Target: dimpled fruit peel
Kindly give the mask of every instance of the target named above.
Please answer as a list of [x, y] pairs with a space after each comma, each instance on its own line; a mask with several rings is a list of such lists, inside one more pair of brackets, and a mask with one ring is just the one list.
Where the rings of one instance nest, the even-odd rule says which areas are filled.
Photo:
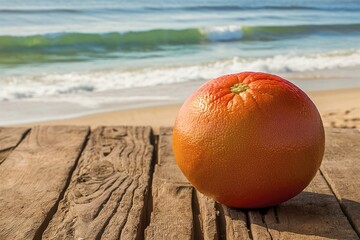
[[315, 105], [305, 93], [293, 84], [278, 76], [266, 73], [254, 72], [244, 72], [236, 74], [226, 75], [209, 81], [204, 84], [187, 99], [179, 111], [173, 129], [173, 148], [176, 161], [184, 175], [197, 190], [216, 201], [231, 207], [246, 208], [258, 208], [276, 205], [295, 196], [303, 190], [312, 180], [319, 168], [323, 157], [325, 140], [323, 124], [319, 113]]

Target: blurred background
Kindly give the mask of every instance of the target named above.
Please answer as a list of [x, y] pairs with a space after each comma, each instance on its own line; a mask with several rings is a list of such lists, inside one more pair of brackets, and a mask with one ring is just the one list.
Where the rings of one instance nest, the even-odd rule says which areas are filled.
[[90, 113], [168, 104], [181, 103], [193, 91], [206, 81], [224, 74], [246, 71], [263, 71], [278, 74], [290, 80], [306, 91], [360, 87], [359, 71], [360, 61], [360, 2], [356, 0], [292, 0], [259, 1], [243, 0], [194, 0], [184, 1], [164, 0], [144, 1], [88, 0], [78, 1], [40, 0], [18, 1], [0, 0], [0, 108], [1, 112], [0, 125], [72, 117]]

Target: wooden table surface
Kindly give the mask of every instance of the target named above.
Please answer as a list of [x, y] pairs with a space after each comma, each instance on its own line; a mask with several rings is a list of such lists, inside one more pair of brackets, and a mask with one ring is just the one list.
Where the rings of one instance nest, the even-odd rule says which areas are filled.
[[171, 128], [161, 128], [159, 135], [154, 135], [150, 127], [119, 126], [109, 127], [100, 127], [92, 131], [88, 127], [68, 126], [36, 126], [32, 128], [0, 128], [0, 240], [29, 239], [190, 239], [359, 239], [360, 233], [360, 133], [354, 129], [326, 129], [326, 150], [321, 169], [308, 187], [296, 197], [276, 207], [256, 210], [233, 209], [219, 204], [197, 192], [187, 181], [176, 166], [172, 151]]

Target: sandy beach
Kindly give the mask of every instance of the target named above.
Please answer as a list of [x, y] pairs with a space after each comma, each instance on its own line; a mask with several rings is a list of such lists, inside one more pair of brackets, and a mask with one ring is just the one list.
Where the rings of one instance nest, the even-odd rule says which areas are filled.
[[[14, 1], [0, 0], [0, 240], [27, 239], [247, 239], [360, 239], [360, 0], [337, 1], [282, 0], [270, 1], [233, 0], [189, 1], [146, 0], [130, 1], [102, 0], [66, 1], [44, 0]], [[319, 116], [306, 97], [290, 86], [288, 82], [305, 92], [319, 111]], [[188, 96], [193, 96], [185, 107], [181, 109]], [[182, 116], [174, 124], [180, 109]], [[197, 89], [204, 95], [196, 95]]]
[[[47, 125], [89, 125], [93, 128], [102, 125], [137, 125], [152, 126], [155, 132], [157, 132], [160, 126], [172, 126], [181, 104], [174, 104], [172, 105], [158, 106], [138, 108], [116, 111], [92, 114], [79, 117], [59, 120], [47, 121], [24, 124], [20, 126]], [[312, 91], [307, 93], [319, 110], [322, 116], [323, 120], [325, 126], [356, 128], [360, 129], [360, 88], [356, 88], [352, 89], [343, 89], [323, 91]]]

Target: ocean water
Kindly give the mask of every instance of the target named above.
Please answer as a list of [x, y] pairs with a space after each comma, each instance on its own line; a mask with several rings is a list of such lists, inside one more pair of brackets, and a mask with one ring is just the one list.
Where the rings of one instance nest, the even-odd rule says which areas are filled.
[[360, 87], [359, 71], [360, 63], [360, 2], [356, 0], [320, 0], [316, 1], [304, 0], [251, 1], [247, 0], [200, 0], [186, 1], [162, 0], [146, 1], [142, 0], [132, 1], [99, 0], [69, 1], [48, 0], [10, 1], [0, 0], [0, 107], [1, 113], [0, 124], [4, 124], [74, 116], [87, 113], [151, 105], [182, 102], [188, 95], [205, 81], [221, 75], [243, 71], [264, 71], [284, 76], [306, 90], [328, 89], [346, 87]]

